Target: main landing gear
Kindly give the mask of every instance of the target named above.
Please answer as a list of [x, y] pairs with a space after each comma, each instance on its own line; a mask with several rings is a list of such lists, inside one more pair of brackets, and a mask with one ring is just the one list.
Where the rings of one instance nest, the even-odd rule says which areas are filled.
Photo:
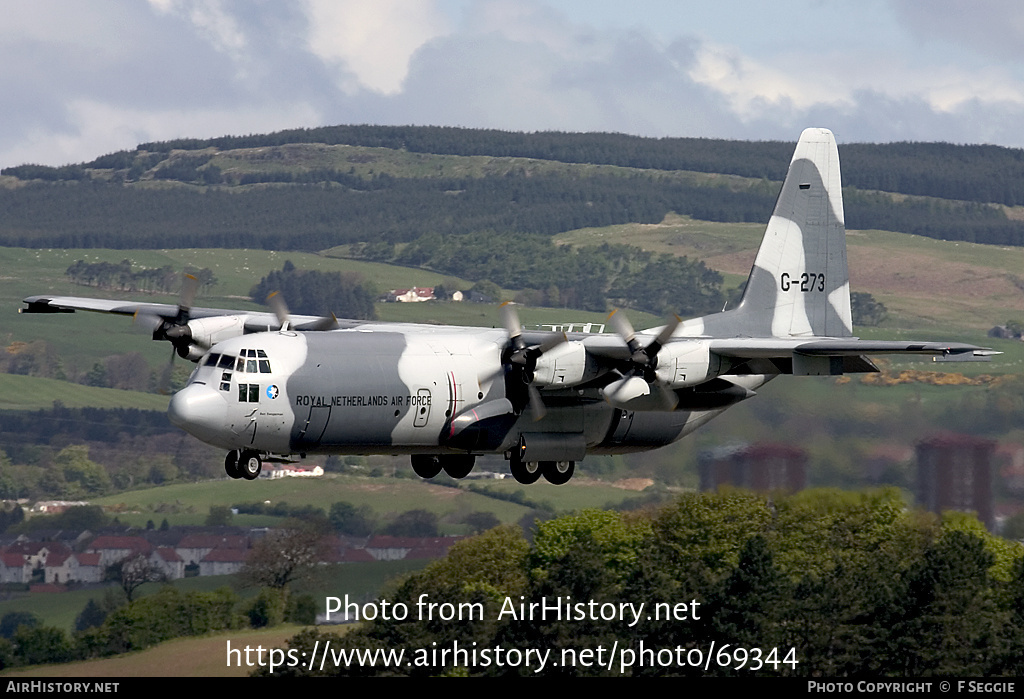
[[227, 453], [225, 460], [225, 470], [228, 476], [234, 479], [244, 478], [248, 480], [254, 480], [259, 476], [262, 469], [262, 459], [259, 453], [253, 450], [233, 450]]
[[425, 455], [424, 454], [411, 455], [411, 462], [414, 472], [422, 478], [427, 479], [435, 477], [443, 470], [451, 478], [460, 479], [465, 478], [472, 470], [475, 464], [475, 456], [470, 454]]
[[528, 485], [536, 482], [542, 476], [550, 483], [554, 485], [562, 485], [568, 482], [574, 474], [575, 466], [575, 461], [547, 461], [525, 462], [513, 456], [510, 460], [510, 470], [513, 477], [519, 483]]

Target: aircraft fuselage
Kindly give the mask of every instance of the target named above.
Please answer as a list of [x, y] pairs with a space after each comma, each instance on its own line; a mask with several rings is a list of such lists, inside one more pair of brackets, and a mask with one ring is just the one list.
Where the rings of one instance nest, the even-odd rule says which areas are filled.
[[[706, 408], [669, 412], [636, 412], [615, 408], [602, 398], [598, 388], [564, 388], [545, 391], [546, 410], [542, 420], [536, 420], [530, 405], [515, 405], [516, 376], [508, 376], [501, 358], [508, 336], [502, 329], [440, 328], [428, 333], [420, 325], [411, 333], [393, 325], [367, 326], [352, 330], [312, 333], [281, 331], [243, 335], [215, 345], [199, 363], [187, 386], [172, 398], [169, 412], [172, 422], [209, 444], [231, 450], [252, 450], [275, 454], [506, 453], [528, 435], [545, 456], [553, 456], [542, 435], [552, 435], [566, 454], [581, 460], [586, 453], [619, 453], [661, 447], [680, 438], [726, 407], [709, 402]], [[750, 389], [764, 381], [749, 377]]]

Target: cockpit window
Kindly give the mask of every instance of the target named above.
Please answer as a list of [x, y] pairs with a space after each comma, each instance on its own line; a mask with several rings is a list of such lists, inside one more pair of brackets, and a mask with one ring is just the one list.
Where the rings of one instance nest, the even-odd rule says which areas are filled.
[[228, 355], [221, 355], [217, 365], [218, 368], [230, 370], [234, 364], [234, 358]]
[[257, 360], [253, 359], [248, 359], [246, 362], [246, 373], [257, 373]]
[[207, 357], [203, 364], [205, 366], [216, 366], [221, 357], [220, 353], [209, 353]]
[[271, 373], [271, 368], [269, 360], [265, 359], [258, 360], [260, 373]]

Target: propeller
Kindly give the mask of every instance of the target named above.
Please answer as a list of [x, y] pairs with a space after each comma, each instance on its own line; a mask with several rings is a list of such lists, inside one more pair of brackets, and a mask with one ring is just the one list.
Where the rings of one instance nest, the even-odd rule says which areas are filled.
[[[670, 339], [682, 321], [678, 315], [673, 315], [655, 338], [646, 346], [641, 345], [629, 320], [616, 309], [607, 318], [617, 334], [622, 338], [630, 352], [629, 361], [633, 368], [620, 379], [605, 387], [605, 397], [624, 404], [630, 400], [655, 393], [665, 410], [673, 410], [678, 403], [678, 396], [672, 391], [657, 382], [656, 370], [658, 365], [658, 354], [662, 348]], [[646, 382], [646, 387], [640, 380]]]
[[280, 330], [285, 331], [290, 327], [290, 314], [287, 305], [279, 291], [274, 291], [267, 296], [266, 302], [272, 309], [280, 325]]
[[[266, 302], [272, 309], [279, 323], [281, 331], [285, 331], [292, 327], [292, 323], [289, 310], [282, 294], [277, 290], [268, 295]], [[305, 331], [325, 331], [339, 328], [337, 317], [332, 313], [327, 316], [323, 316], [314, 322], [303, 324], [300, 328]]]
[[629, 361], [634, 365], [634, 373], [643, 377], [649, 384], [655, 380], [655, 371], [657, 367], [657, 355], [661, 349], [670, 339], [682, 320], [677, 314], [673, 316], [653, 341], [646, 346], [641, 346], [636, 337], [634, 329], [628, 319], [616, 309], [609, 316], [609, 322], [624, 341], [631, 353]]
[[557, 346], [567, 341], [566, 333], [552, 333], [551, 337], [537, 345], [528, 345], [522, 337], [522, 328], [518, 315], [511, 302], [505, 302], [500, 307], [503, 324], [509, 335], [510, 348], [503, 362], [510, 368], [510, 373], [520, 377], [527, 390], [527, 404], [530, 408], [534, 421], [540, 421], [546, 414], [546, 409], [538, 389], [533, 383], [537, 362], [542, 355]]
[[133, 321], [138, 326], [150, 331], [154, 340], [168, 340], [172, 345], [172, 352], [168, 362], [160, 374], [158, 386], [161, 393], [168, 393], [176, 355], [184, 358], [188, 357], [192, 338], [188, 324], [191, 310], [199, 288], [199, 280], [187, 272], [183, 277], [177, 312], [173, 318], [166, 318], [152, 313], [136, 312]]

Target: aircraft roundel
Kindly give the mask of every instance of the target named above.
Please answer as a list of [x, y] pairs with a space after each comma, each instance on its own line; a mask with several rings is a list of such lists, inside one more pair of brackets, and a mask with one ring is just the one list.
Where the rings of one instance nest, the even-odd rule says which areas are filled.
[[267, 398], [274, 399], [278, 397], [279, 393], [278, 387], [272, 384], [267, 386], [266, 392]]

